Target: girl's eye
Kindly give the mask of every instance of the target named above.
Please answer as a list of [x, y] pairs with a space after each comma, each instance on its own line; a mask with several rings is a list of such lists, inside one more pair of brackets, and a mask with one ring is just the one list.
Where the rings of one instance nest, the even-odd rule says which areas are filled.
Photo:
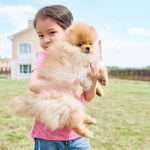
[[53, 31], [48, 33], [50, 34], [48, 35], [53, 35], [57, 32]]
[[79, 44], [76, 44], [77, 47], [81, 47], [83, 45]]
[[43, 35], [39, 35], [39, 38], [43, 38]]
[[92, 45], [94, 43], [90, 42], [89, 45]]

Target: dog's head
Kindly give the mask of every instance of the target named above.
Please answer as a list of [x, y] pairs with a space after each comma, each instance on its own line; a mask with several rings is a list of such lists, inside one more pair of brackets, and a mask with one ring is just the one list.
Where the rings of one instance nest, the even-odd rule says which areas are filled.
[[95, 29], [94, 28], [94, 27], [88, 25], [80, 22], [78, 22], [73, 24], [67, 29], [66, 33], [66, 37], [68, 42], [74, 46], [75, 46], [79, 47], [81, 52], [88, 54], [95, 54], [97, 49], [96, 47], [98, 44], [98, 35]]

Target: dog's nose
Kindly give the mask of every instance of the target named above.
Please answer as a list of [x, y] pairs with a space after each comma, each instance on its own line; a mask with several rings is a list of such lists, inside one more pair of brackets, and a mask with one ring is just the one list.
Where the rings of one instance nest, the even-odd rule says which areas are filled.
[[88, 53], [90, 51], [90, 47], [87, 47], [85, 48]]

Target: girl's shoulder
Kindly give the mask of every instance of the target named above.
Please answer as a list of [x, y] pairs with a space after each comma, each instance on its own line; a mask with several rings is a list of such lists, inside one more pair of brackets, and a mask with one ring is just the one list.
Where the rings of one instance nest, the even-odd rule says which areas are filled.
[[46, 50], [43, 50], [43, 49], [38, 53], [37, 58], [40, 56], [46, 56], [47, 54]]
[[38, 69], [42, 64], [47, 55], [47, 54], [45, 50], [41, 50], [38, 54], [35, 62], [32, 68], [32, 70]]

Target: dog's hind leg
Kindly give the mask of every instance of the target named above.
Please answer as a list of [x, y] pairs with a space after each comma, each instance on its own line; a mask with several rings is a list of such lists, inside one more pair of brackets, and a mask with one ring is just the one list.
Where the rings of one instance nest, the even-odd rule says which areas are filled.
[[90, 124], [88, 125], [92, 124], [96, 124], [96, 119], [91, 117], [90, 115], [86, 114], [85, 113], [84, 122], [86, 124]]
[[78, 134], [84, 137], [91, 138], [93, 138], [93, 134], [84, 124], [80, 124], [76, 127], [72, 129]]

